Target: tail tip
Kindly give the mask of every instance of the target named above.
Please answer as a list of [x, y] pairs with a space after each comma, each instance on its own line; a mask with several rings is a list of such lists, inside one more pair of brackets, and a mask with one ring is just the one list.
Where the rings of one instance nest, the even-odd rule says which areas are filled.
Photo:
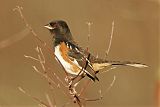
[[144, 68], [149, 67], [145, 64], [136, 63], [134, 64], [126, 64], [129, 66], [140, 68]]

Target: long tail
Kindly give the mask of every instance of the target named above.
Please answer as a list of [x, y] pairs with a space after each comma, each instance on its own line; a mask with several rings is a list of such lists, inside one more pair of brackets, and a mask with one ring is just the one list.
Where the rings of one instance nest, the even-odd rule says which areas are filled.
[[92, 63], [92, 66], [95, 71], [98, 71], [107, 67], [114, 66], [129, 66], [138, 68], [142, 68], [149, 67], [147, 65], [139, 63], [126, 61], [108, 61], [104, 60], [106, 61], [99, 61]]
[[124, 62], [118, 61], [109, 61], [107, 62], [114, 66], [118, 66], [121, 65], [126, 66], [130, 66], [139, 68], [143, 68], [148, 67], [147, 65], [135, 62], [123, 61]]

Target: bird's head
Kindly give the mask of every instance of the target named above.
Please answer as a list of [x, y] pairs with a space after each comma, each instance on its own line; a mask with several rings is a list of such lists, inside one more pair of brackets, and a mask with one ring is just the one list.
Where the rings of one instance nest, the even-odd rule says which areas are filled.
[[53, 42], [57, 42], [54, 44], [57, 44], [58, 41], [58, 43], [64, 41], [74, 42], [74, 40], [71, 33], [69, 28], [66, 22], [62, 20], [55, 20], [57, 21], [53, 21], [48, 24], [47, 23], [44, 27], [48, 29], [51, 33], [55, 41]]
[[55, 20], [57, 21], [53, 21], [48, 24], [47, 23], [44, 27], [48, 29], [51, 33], [56, 34], [64, 35], [68, 33], [70, 33], [69, 27], [68, 26], [66, 22], [61, 20]]

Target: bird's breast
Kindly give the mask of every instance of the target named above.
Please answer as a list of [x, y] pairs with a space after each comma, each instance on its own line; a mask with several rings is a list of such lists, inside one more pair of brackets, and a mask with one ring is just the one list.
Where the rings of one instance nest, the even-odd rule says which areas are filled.
[[61, 42], [59, 46], [58, 44], [55, 48], [55, 53], [56, 57], [62, 65], [67, 72], [71, 74], [77, 75], [81, 69], [80, 68], [78, 62], [75, 60], [71, 61], [73, 60], [69, 59], [68, 54], [69, 49], [63, 41], [62, 44]]

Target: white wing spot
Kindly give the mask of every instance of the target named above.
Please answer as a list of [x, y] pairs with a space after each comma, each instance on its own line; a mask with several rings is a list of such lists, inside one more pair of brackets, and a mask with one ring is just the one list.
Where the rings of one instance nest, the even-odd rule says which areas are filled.
[[71, 45], [69, 46], [72, 51], [72, 46]]
[[75, 48], [76, 51], [79, 52], [78, 48]]

